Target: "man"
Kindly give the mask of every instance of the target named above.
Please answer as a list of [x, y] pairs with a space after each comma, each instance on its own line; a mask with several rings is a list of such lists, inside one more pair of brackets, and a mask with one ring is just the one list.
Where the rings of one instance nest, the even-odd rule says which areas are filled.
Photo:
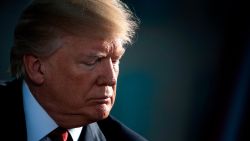
[[[59, 136], [68, 138], [68, 140], [78, 141], [144, 141], [145, 139], [109, 115], [115, 100], [117, 79], [119, 71], [119, 61], [125, 51], [124, 45], [130, 43], [137, 27], [137, 21], [133, 14], [124, 3], [119, 0], [33, 0], [28, 7], [24, 10], [16, 27], [14, 39], [14, 45], [11, 52], [11, 74], [17, 78], [13, 81], [1, 85], [0, 89], [2, 101], [1, 105], [2, 119], [4, 123], [1, 134], [11, 141], [53, 141], [54, 132], [61, 131]], [[61, 139], [54, 139], [58, 141]]]

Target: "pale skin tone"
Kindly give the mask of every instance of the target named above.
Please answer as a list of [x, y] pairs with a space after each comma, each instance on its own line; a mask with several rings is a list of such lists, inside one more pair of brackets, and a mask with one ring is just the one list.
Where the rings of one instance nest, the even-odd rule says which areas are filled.
[[60, 39], [59, 39], [61, 47], [54, 53], [48, 57], [38, 57], [31, 55], [25, 55], [24, 58], [25, 67], [27, 75], [27, 81], [30, 89], [35, 98], [40, 104], [57, 123], [59, 125], [66, 128], [70, 128], [82, 126], [106, 118], [109, 114], [115, 101], [117, 80], [119, 72], [119, 61], [124, 53], [125, 51], [118, 39], [110, 40], [83, 38], [75, 36], [66, 36]]

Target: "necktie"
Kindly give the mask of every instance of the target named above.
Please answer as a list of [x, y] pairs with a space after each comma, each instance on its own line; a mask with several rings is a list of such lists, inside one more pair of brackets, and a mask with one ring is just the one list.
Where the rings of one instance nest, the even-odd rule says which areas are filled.
[[54, 141], [73, 141], [73, 140], [69, 133], [68, 134], [68, 130], [64, 128], [60, 127], [57, 128], [50, 133], [48, 134], [50, 135], [48, 135], [51, 140]]

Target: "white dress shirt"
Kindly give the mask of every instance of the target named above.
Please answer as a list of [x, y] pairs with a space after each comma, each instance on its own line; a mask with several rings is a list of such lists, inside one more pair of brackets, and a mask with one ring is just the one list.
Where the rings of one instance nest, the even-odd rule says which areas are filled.
[[[56, 123], [41, 106], [36, 100], [32, 94], [31, 94], [30, 90], [27, 85], [25, 81], [23, 81], [22, 89], [23, 95], [24, 110], [26, 122], [27, 134], [27, 141], [42, 141], [46, 140], [49, 141], [49, 139], [46, 139], [46, 135], [58, 127], [58, 126]], [[77, 128], [69, 129], [69, 132], [73, 139], [73, 141], [77, 141], [81, 133], [82, 127]]]

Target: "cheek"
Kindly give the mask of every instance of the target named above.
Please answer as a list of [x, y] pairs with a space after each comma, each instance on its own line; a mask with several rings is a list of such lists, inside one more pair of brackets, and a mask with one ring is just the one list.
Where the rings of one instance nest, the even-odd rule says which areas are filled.
[[60, 97], [61, 101], [65, 103], [69, 103], [70, 105], [74, 105], [74, 104], [78, 106], [80, 104], [88, 97], [90, 91], [94, 84], [95, 78], [95, 76], [90, 75], [92, 74], [84, 73], [77, 73], [73, 71], [64, 69], [64, 70], [54, 74], [53, 78], [50, 79], [49, 86], [56, 91], [54, 92], [61, 96]]
[[71, 77], [67, 79], [68, 87], [71, 87], [68, 89], [71, 89], [71, 93], [75, 95], [76, 95], [76, 97], [82, 96], [80, 97], [82, 97], [88, 94], [94, 86], [95, 84], [95, 80], [96, 78], [90, 74], [84, 74], [80, 75], [68, 76]]
[[96, 78], [96, 77], [93, 72], [90, 72], [80, 68], [73, 64], [69, 65], [65, 65], [57, 66], [59, 67], [55, 70], [54, 75], [57, 75], [62, 83], [66, 83], [72, 87], [83, 88], [93, 84]]

